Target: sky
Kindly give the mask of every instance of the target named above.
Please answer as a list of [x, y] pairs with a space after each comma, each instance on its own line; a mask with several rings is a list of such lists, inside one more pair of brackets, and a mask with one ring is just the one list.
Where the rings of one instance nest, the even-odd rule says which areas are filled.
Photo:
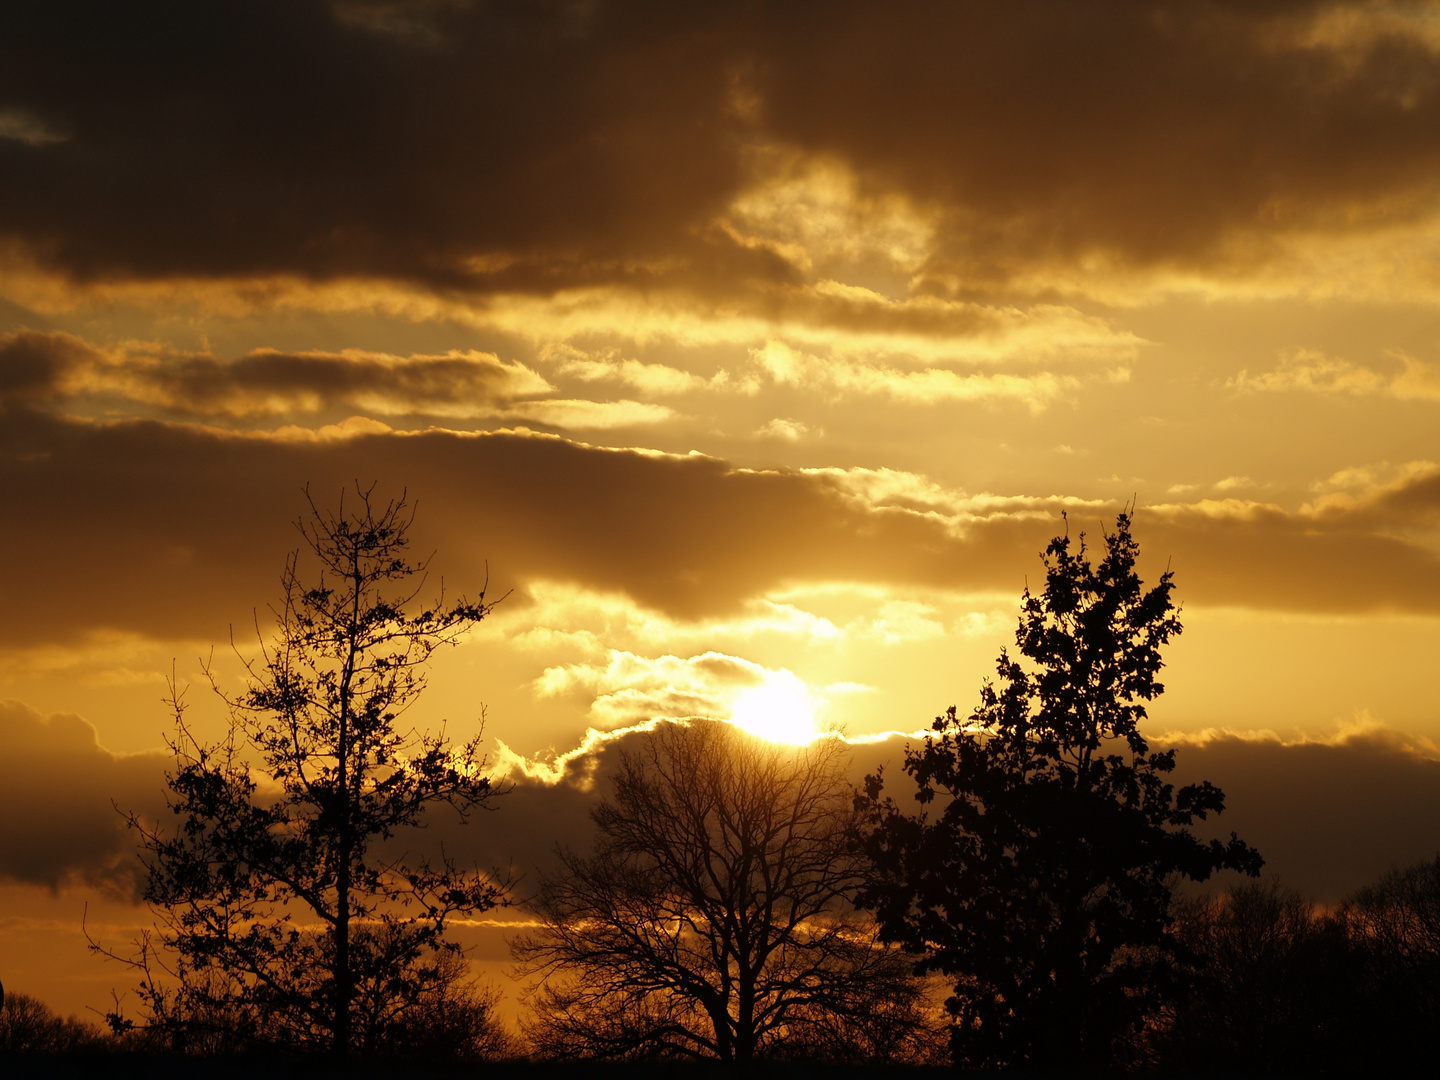
[[[1022, 590], [1043, 580], [1039, 551], [1065, 529], [1095, 545], [1131, 505], [1146, 578], [1173, 570], [1183, 619], [1149, 723], [1152, 742], [1180, 747], [1181, 772], [1228, 791], [1224, 821], [1266, 854], [1271, 872], [1329, 903], [1386, 869], [1440, 850], [1440, 100], [1440, 3], [1352, 2], [663, 3], [430, 0], [72, 3], [0, 7], [0, 815], [0, 979], [72, 1011], [105, 1006], [126, 977], [85, 953], [80, 914], [112, 942], [146, 923], [117, 806], [151, 814], [163, 806], [167, 676], [183, 685], [198, 729], [218, 734], [226, 719], [202, 668], [232, 690], [269, 617], [307, 496], [329, 506], [357, 485], [409, 499], [435, 586], [501, 602], [460, 646], [436, 657], [415, 722], [467, 738], [483, 728], [491, 768], [516, 790], [470, 842], [476, 858], [538, 867], [556, 839], [584, 845], [586, 813], [629, 729], [659, 718], [711, 717], [792, 739], [839, 727], [862, 776], [952, 704], [967, 712], [1014, 630]], [[501, 965], [504, 941], [477, 928], [480, 959]]]

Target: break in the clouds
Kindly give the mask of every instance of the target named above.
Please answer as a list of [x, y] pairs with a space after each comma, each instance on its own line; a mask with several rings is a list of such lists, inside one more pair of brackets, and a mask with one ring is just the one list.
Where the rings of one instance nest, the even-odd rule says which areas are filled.
[[1212, 0], [1034, 0], [970, 4], [752, 4], [739, 9], [625, 0], [590, 3], [238, 3], [61, 4], [11, 6], [0, 22], [0, 162], [6, 180], [0, 227], [15, 253], [79, 279], [384, 278], [493, 294], [593, 287], [681, 288], [762, 308], [796, 284], [836, 276], [957, 295], [1020, 282], [1077, 286], [1109, 269], [1262, 280], [1283, 244], [1433, 225], [1440, 138], [1440, 57], [1427, 4], [1298, 0], [1266, 5]]

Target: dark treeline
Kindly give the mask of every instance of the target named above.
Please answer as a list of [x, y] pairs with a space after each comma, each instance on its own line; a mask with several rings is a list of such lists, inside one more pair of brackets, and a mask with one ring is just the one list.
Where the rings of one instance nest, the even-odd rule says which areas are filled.
[[[1147, 1075], [1296, 1075], [1419, 1074], [1440, 1056], [1440, 858], [1390, 872], [1333, 907], [1325, 908], [1271, 880], [1196, 897], [1176, 898], [1172, 926], [1182, 951], [1170, 1000], [1145, 1018], [1115, 1069]], [[30, 995], [9, 991], [0, 1010], [0, 1056], [36, 1059], [36, 1068], [54, 1069], [56, 1058], [138, 1058], [146, 1068], [186, 1049], [161, 1030], [110, 1031], [93, 1021], [60, 1017]], [[396, 1045], [382, 1060], [421, 1060], [435, 1064], [548, 1058], [548, 1046], [527, 1043], [502, 1029], [489, 1013], [471, 1008], [419, 1020], [408, 1045]], [[888, 1061], [916, 1068], [926, 1059], [925, 1049], [913, 1043]], [[795, 1075], [795, 1060], [775, 1064]]]
[[[91, 943], [135, 972], [140, 1015], [108, 1014], [105, 1026], [57, 1017], [32, 997], [12, 991], [0, 1007], [0, 1056], [67, 1069], [103, 1055], [106, 1068], [182, 1074], [199, 1059], [348, 1075], [408, 1061], [461, 1072], [481, 1061], [511, 1069], [667, 1070], [739, 1063], [780, 1076], [933, 1069], [1040, 1074], [1336, 1074], [1416, 1071], [1440, 1050], [1440, 860], [1393, 871], [1329, 910], [1268, 881], [1202, 894], [1194, 886], [1225, 870], [1258, 878], [1262, 856], [1237, 837], [1203, 841], [1191, 827], [1224, 810], [1224, 794], [1209, 782], [1174, 787], [1175, 750], [1152, 750], [1141, 728], [1160, 693], [1161, 648], [1181, 630], [1169, 571], [1149, 589], [1138, 578], [1130, 515], [1122, 512], [1098, 559], [1066, 532], [1045, 549], [1045, 586], [1024, 594], [1016, 637], [968, 716], [951, 707], [905, 756], [901, 783], [877, 771], [857, 790], [846, 780], [844, 743], [828, 737], [798, 748], [760, 742], [719, 721], [661, 724], [630, 742], [592, 814], [597, 838], [590, 853], [560, 850], [559, 868], [519, 896], [507, 876], [437, 858], [395, 859], [382, 845], [439, 806], [465, 818], [505, 792], [490, 784], [476, 739], [458, 747], [400, 722], [423, 688], [426, 660], [490, 612], [484, 599], [421, 597], [426, 566], [406, 553], [411, 515], [403, 498], [380, 504], [364, 490], [333, 513], [315, 508], [299, 527], [320, 571], [308, 579], [298, 555], [286, 563], [275, 633], [262, 641], [240, 695], [223, 694], [231, 725], [220, 743], [201, 742], [186, 725], [182, 690], [173, 689], [175, 767], [167, 776], [173, 823], [128, 818], [142, 850], [155, 926], [128, 949]], [[514, 904], [528, 908], [528, 928], [511, 941], [518, 976], [529, 980], [518, 1034], [497, 1018], [498, 991], [475, 982], [447, 927], [454, 918]]]

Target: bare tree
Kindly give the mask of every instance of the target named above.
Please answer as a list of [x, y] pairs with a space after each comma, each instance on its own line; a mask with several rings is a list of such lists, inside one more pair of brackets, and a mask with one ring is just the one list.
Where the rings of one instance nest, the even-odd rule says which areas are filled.
[[797, 750], [760, 742], [723, 723], [659, 726], [636, 753], [623, 755], [612, 797], [592, 811], [600, 836], [590, 858], [563, 851], [564, 873], [542, 880], [535, 905], [541, 928], [511, 943], [522, 972], [545, 979], [533, 989], [531, 1038], [556, 1056], [694, 1056], [734, 1060], [791, 1052], [857, 1057], [905, 1056], [924, 1038], [922, 995], [907, 960], [878, 943], [874, 925], [855, 913], [848, 897], [860, 881], [850, 833], [853, 793], [843, 775], [843, 744], [826, 739]]
[[1440, 858], [1389, 871], [1347, 900], [1340, 909], [1360, 971], [1356, 980], [1359, 1003], [1357, 1024], [1364, 1032], [1367, 1057], [1383, 1064], [1393, 1075], [1427, 1072], [1440, 1054]]
[[22, 993], [12, 993], [8, 996], [0, 995], [0, 1060], [14, 1056], [71, 1054], [110, 1049], [111, 1044], [98, 1028], [75, 1017], [62, 1018], [35, 997]]
[[376, 847], [403, 829], [423, 825], [427, 810], [446, 804], [463, 816], [496, 794], [485, 774], [477, 736], [462, 746], [402, 726], [402, 717], [425, 687], [424, 666], [436, 649], [456, 641], [491, 610], [482, 599], [419, 603], [427, 562], [411, 560], [407, 549], [413, 514], [403, 497], [381, 505], [357, 488], [359, 498], [331, 513], [314, 507], [298, 525], [320, 568], [314, 584], [302, 583], [299, 552], [286, 562], [273, 637], [262, 637], [260, 659], [246, 662], [248, 686], [240, 696], [224, 696], [230, 711], [229, 735], [218, 745], [205, 745], [188, 728], [179, 694], [171, 688], [176, 720], [169, 803], [180, 824], [173, 834], [133, 816], [150, 874], [145, 894], [158, 923], [128, 960], [142, 970], [140, 993], [152, 1025], [194, 1045], [233, 1046], [256, 1040], [345, 1055], [358, 1048], [378, 1049], [455, 982], [447, 918], [505, 902], [504, 884], [480, 872], [461, 872], [449, 859], [386, 860]]

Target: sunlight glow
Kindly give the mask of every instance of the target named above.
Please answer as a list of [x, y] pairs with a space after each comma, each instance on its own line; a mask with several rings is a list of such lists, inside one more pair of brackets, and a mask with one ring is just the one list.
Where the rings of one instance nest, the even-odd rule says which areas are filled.
[[760, 685], [744, 689], [735, 697], [732, 707], [731, 722], [749, 733], [774, 742], [802, 745], [811, 742], [821, 734], [817, 716], [819, 703], [814, 698], [805, 682], [788, 671], [783, 671], [771, 675]]

